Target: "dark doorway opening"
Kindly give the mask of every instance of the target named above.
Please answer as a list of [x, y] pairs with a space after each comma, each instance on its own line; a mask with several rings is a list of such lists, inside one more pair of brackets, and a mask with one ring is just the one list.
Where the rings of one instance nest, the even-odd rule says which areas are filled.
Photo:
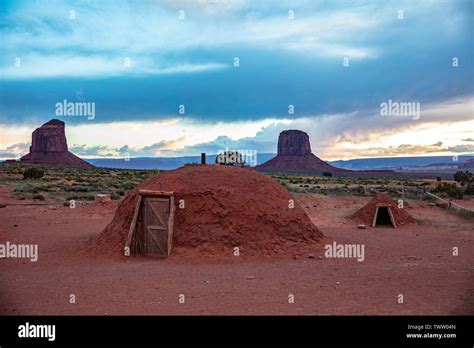
[[396, 228], [396, 224], [394, 220], [392, 212], [389, 206], [377, 206], [374, 218], [373, 224], [374, 228], [376, 226], [390, 226]]

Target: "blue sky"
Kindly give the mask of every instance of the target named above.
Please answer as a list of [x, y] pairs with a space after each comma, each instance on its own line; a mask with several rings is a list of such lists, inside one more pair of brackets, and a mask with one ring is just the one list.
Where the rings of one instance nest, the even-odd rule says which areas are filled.
[[[27, 152], [32, 130], [53, 117], [66, 121], [69, 146], [79, 156], [119, 156], [126, 151], [133, 156], [165, 156], [188, 155], [230, 147], [275, 153], [279, 131], [291, 128], [309, 132], [314, 153], [326, 159], [385, 156], [435, 155], [474, 153], [474, 122], [474, 7], [472, 1], [247, 1], [243, 0], [227, 1], [2, 1], [0, 13], [0, 159]], [[421, 118], [380, 116], [380, 104], [389, 100], [421, 104]], [[95, 103], [95, 119], [78, 116], [55, 116], [55, 104], [64, 100]], [[179, 114], [179, 105], [185, 105], [185, 114]], [[288, 105], [294, 105], [295, 113], [288, 113]], [[234, 67], [234, 58], [239, 58], [240, 66]], [[457, 58], [458, 66], [453, 67], [453, 58]]]

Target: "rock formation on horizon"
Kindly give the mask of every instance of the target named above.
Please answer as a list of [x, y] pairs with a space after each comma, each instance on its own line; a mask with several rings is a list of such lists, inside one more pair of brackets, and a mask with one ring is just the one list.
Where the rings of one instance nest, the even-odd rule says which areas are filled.
[[463, 163], [458, 166], [459, 169], [473, 169], [474, 167], [474, 159], [468, 159]]
[[296, 130], [287, 130], [280, 133], [279, 137], [278, 146], [278, 156], [302, 156], [311, 155], [312, 153], [308, 134], [302, 131]]
[[297, 173], [312, 174], [319, 174], [323, 172], [329, 172], [333, 173], [340, 172], [351, 172], [347, 170], [334, 167], [323, 161], [312, 153], [308, 134], [299, 130], [286, 130], [280, 133], [278, 141], [278, 151], [277, 156], [261, 165], [257, 166], [258, 170], [265, 172]]
[[65, 122], [56, 119], [52, 119], [35, 130], [32, 134], [32, 143], [30, 147], [30, 152], [26, 155], [20, 158], [20, 162], [28, 164], [60, 165], [65, 166], [87, 168], [92, 168], [94, 166], [76, 156], [70, 152], [68, 150], [67, 142], [65, 132]]

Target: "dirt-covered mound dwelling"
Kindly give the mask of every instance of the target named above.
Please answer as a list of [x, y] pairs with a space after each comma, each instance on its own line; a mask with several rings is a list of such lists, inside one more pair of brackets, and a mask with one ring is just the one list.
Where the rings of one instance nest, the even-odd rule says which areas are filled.
[[[229, 166], [209, 165], [188, 165], [178, 169], [161, 173], [137, 186], [120, 204], [112, 221], [93, 242], [92, 250], [95, 254], [120, 255], [124, 253], [124, 246], [132, 244], [137, 254], [146, 254], [160, 252], [159, 248], [164, 248], [165, 257], [180, 254], [221, 255], [232, 255], [234, 248], [238, 246], [240, 255], [272, 255], [282, 253], [290, 253], [311, 247], [323, 237], [322, 233], [314, 226], [305, 212], [287, 190], [269, 177], [253, 170]], [[161, 195], [153, 196], [154, 192], [161, 192]], [[132, 225], [133, 238], [129, 237]], [[167, 233], [173, 233], [168, 241]]]
[[379, 193], [374, 197], [364, 206], [359, 210], [354, 213], [351, 217], [355, 220], [368, 226], [377, 227], [377, 226], [390, 227], [399, 227], [414, 222], [414, 219], [409, 214], [406, 209], [407, 208], [406, 203], [403, 203], [403, 207], [397, 202], [392, 199], [388, 193]]

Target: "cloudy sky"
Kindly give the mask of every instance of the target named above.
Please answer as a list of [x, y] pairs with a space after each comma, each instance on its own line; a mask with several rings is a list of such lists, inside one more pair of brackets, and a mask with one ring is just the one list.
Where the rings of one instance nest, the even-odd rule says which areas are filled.
[[[301, 129], [309, 134], [314, 154], [328, 160], [369, 157], [474, 154], [474, 1], [462, 0], [282, 1], [219, 0], [65, 1], [2, 1], [0, 8], [0, 159], [26, 153], [35, 128], [55, 117], [65, 121], [70, 150], [82, 157], [119, 156], [175, 156], [213, 153], [226, 148], [276, 152], [278, 133], [285, 129]], [[58, 114], [56, 105], [65, 100], [70, 103], [92, 103], [95, 116]], [[420, 114], [384, 115], [380, 104], [390, 101], [420, 107]]]

